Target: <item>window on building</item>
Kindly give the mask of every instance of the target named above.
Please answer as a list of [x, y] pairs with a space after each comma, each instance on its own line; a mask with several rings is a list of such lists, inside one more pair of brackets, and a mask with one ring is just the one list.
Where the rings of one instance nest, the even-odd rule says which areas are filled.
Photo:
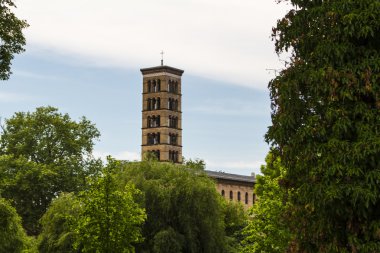
[[152, 84], [153, 92], [157, 92], [157, 85], [156, 80], [153, 80]]
[[160, 151], [158, 150], [156, 150], [155, 153], [156, 158], [159, 160], [160, 160]]
[[245, 196], [245, 204], [248, 204], [248, 193], [246, 191]]
[[226, 191], [222, 190], [221, 193], [221, 194], [224, 198], [225, 195], [225, 192]]
[[159, 78], [157, 81], [157, 92], [160, 92], [161, 88], [161, 81]]
[[174, 92], [177, 93], [178, 93], [178, 82], [176, 81], [174, 85]]
[[233, 191], [230, 191], [230, 200], [233, 200]]
[[252, 203], [253, 205], [255, 202], [255, 194], [253, 194]]
[[241, 200], [241, 194], [239, 190], [237, 196], [239, 203]]
[[152, 89], [151, 85], [151, 81], [149, 79], [147, 87], [148, 87], [148, 88], [147, 92], [150, 93]]

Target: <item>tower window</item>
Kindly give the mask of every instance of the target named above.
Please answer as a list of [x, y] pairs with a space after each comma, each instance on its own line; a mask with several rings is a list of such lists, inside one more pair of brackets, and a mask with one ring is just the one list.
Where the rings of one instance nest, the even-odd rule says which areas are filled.
[[157, 81], [157, 91], [158, 93], [161, 89], [161, 81], [159, 78]]
[[148, 137], [147, 144], [150, 145], [155, 145], [160, 143], [160, 133], [150, 133], [146, 136]]
[[152, 86], [153, 88], [153, 92], [157, 92], [157, 85], [156, 80], [153, 80]]
[[152, 116], [151, 118], [149, 115], [147, 119], [148, 123], [148, 128], [157, 127], [161, 126], [160, 125], [160, 117], [159, 115], [157, 116]]
[[238, 200], [240, 203], [241, 199], [241, 195], [240, 190], [237, 195]]
[[174, 85], [174, 92], [177, 93], [178, 93], [178, 82], [176, 81]]
[[178, 128], [178, 117], [170, 116], [169, 115], [168, 122], [168, 126], [172, 128]]
[[224, 198], [225, 195], [225, 192], [226, 191], [222, 190], [221, 193], [221, 194]]
[[245, 196], [245, 204], [248, 204], [248, 193], [246, 191]]
[[178, 134], [169, 134], [169, 144], [173, 145], [177, 145]]
[[169, 160], [173, 162], [178, 162], [178, 153], [179, 155], [178, 151], [169, 151]]
[[230, 200], [233, 200], [233, 191], [230, 191]]
[[150, 79], [148, 82], [148, 92], [150, 93], [152, 90], [152, 86], [151, 88], [152, 85]]

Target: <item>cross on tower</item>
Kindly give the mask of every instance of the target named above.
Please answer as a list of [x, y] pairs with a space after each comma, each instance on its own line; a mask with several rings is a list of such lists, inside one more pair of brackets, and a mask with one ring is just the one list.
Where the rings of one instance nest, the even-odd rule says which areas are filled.
[[160, 55], [161, 53], [161, 66], [163, 66], [163, 59], [164, 51], [161, 51]]

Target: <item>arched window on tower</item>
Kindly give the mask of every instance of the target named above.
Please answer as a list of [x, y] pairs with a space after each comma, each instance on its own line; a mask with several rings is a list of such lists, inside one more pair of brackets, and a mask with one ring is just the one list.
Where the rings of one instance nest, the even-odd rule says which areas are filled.
[[175, 93], [179, 93], [178, 86], [178, 81], [176, 81], [174, 85], [174, 91]]
[[160, 127], [160, 116], [159, 114], [156, 118], [156, 127]]
[[152, 89], [151, 84], [152, 86], [150, 79], [148, 82], [148, 87], [147, 92], [150, 93]]
[[152, 121], [151, 123], [151, 118], [149, 115], [147, 118], [147, 126], [148, 128], [152, 127], [152, 123], [151, 125]]
[[174, 108], [172, 108], [176, 111], [178, 111], [178, 100], [173, 101], [174, 103]]
[[161, 151], [157, 150], [153, 152], [155, 153], [155, 155], [158, 160], [160, 160], [160, 152]]
[[150, 99], [147, 99], [147, 110], [152, 110], [152, 99], [148, 98]]
[[230, 200], [233, 200], [233, 191], [230, 191]]
[[245, 204], [248, 204], [248, 192], [246, 192], [245, 195]]
[[239, 203], [241, 200], [241, 194], [239, 190], [237, 196]]
[[152, 84], [153, 92], [157, 92], [157, 85], [156, 80], [153, 80]]

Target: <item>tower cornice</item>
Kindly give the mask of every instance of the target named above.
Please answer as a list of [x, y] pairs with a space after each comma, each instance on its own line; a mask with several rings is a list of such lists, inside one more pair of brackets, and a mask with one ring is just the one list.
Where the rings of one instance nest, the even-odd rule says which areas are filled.
[[172, 74], [181, 77], [184, 72], [184, 70], [183, 70], [168, 66], [164, 65], [166, 66], [161, 66], [146, 68], [140, 69], [141, 73], [142, 71], [143, 76], [154, 74], [156, 75], [162, 73], [162, 75], [168, 74]]

